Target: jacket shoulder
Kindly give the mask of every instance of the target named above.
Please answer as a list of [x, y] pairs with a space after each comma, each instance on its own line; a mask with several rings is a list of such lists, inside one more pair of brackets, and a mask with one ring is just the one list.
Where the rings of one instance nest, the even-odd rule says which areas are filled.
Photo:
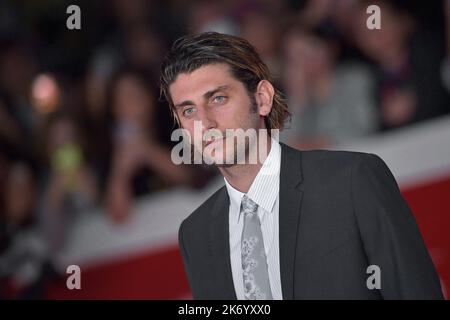
[[329, 182], [334, 180], [337, 181], [345, 181], [351, 177], [352, 172], [357, 173], [365, 172], [367, 170], [378, 172], [381, 171], [385, 171], [390, 172], [386, 164], [378, 155], [370, 153], [352, 151], [332, 150], [312, 150], [302, 151], [288, 147], [286, 149], [288, 153], [293, 153], [298, 152], [300, 156], [301, 166], [304, 178], [309, 178], [315, 181]]
[[207, 199], [196, 209], [186, 218], [183, 221], [179, 229], [187, 227], [188, 228], [199, 223], [204, 223], [210, 219], [214, 207], [219, 198], [220, 198], [227, 194], [226, 190], [226, 186], [222, 186], [213, 194]]
[[354, 151], [332, 150], [309, 150], [307, 151], [301, 151], [305, 160], [328, 161], [347, 161], [352, 162], [355, 158], [368, 159], [373, 157], [380, 158], [376, 155], [371, 153], [360, 152]]
[[336, 166], [340, 168], [351, 167], [359, 163], [372, 163], [372, 164], [385, 166], [384, 162], [378, 155], [371, 153], [360, 152], [352, 151], [330, 150], [311, 150], [309, 151], [301, 151], [302, 155], [302, 164], [305, 166], [319, 166], [325, 168], [335, 168]]

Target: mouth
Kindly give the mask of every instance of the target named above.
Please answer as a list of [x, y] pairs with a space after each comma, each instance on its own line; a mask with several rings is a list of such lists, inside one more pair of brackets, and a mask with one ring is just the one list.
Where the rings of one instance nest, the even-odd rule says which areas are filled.
[[217, 141], [222, 140], [224, 139], [222, 138], [213, 138], [210, 140], [206, 141], [206, 142], [204, 146], [206, 147], [211, 144], [217, 143]]

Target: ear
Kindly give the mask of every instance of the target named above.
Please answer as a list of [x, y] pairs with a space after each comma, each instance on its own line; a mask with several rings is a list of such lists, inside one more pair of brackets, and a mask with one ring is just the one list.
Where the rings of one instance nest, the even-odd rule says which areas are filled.
[[256, 90], [255, 97], [258, 108], [258, 111], [261, 116], [267, 116], [270, 112], [272, 108], [273, 103], [273, 99], [275, 90], [272, 84], [267, 80], [261, 80], [258, 85]]

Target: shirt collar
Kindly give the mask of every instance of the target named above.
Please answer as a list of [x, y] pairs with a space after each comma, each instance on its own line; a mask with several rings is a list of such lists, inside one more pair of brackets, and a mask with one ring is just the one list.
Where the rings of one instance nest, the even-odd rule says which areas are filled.
[[[260, 207], [264, 209], [263, 212], [271, 212], [279, 193], [279, 188], [281, 156], [281, 148], [279, 144], [275, 139], [271, 138], [271, 148], [269, 153], [257, 175], [251, 185], [247, 195], [252, 200]], [[226, 179], [224, 179], [231, 203], [240, 211], [241, 200], [244, 194], [230, 185]], [[239, 219], [240, 213], [237, 218]]]

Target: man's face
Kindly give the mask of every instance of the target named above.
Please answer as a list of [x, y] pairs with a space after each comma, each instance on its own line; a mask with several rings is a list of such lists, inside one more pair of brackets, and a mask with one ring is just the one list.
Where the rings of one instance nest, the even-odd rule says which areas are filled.
[[[225, 138], [221, 140], [216, 139], [208, 147], [214, 159], [221, 159], [224, 164], [235, 159], [237, 147], [235, 137], [226, 137], [226, 129], [259, 129], [264, 127], [263, 117], [259, 113], [258, 108], [252, 102], [243, 83], [234, 78], [230, 72], [227, 64], [211, 64], [199, 68], [191, 73], [181, 73], [170, 86], [169, 90], [182, 128], [186, 129], [192, 138], [194, 135], [194, 121], [201, 121], [201, 131], [202, 135], [213, 129], [220, 131]], [[193, 143], [198, 152], [203, 151], [209, 142], [202, 139], [201, 144]], [[234, 150], [227, 151], [226, 144], [229, 139], [233, 139], [232, 144]], [[246, 153], [253, 142], [246, 139]]]

